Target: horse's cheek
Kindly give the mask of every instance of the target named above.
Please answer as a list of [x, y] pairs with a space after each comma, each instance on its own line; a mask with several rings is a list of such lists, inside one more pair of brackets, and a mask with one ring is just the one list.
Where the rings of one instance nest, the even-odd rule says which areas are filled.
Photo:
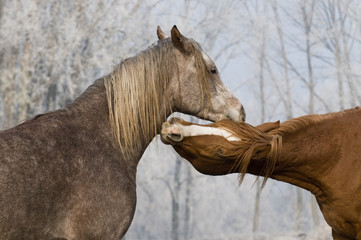
[[184, 158], [190, 162], [192, 163], [193, 160], [195, 155], [193, 150], [190, 148], [188, 148], [184, 145], [174, 145], [173, 147], [178, 154], [183, 158]]

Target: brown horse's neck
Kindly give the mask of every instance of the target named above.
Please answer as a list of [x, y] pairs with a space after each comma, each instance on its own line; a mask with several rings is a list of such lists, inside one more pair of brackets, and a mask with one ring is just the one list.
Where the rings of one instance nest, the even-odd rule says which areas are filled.
[[279, 161], [272, 176], [274, 179], [290, 183], [310, 191], [317, 196], [321, 195], [323, 190], [327, 189], [327, 182], [324, 178], [330, 173], [332, 168], [336, 165], [339, 159], [340, 151], [340, 139], [335, 136], [330, 136], [325, 130], [321, 124], [317, 124], [302, 132], [296, 133], [284, 137], [283, 147]]
[[[347, 123], [344, 118], [328, 118], [290, 133], [283, 133], [283, 138], [281, 154], [277, 162], [271, 178], [298, 186], [310, 191], [318, 197], [328, 191], [331, 176], [333, 169], [338, 163], [340, 159], [342, 139], [340, 134], [344, 134]], [[252, 161], [247, 171], [252, 174], [261, 175], [265, 156], [258, 160]]]

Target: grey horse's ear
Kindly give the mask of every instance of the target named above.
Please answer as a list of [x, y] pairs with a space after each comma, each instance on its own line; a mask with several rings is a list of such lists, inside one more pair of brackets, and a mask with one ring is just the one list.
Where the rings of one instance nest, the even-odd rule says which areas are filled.
[[159, 40], [163, 40], [167, 38], [169, 37], [165, 34], [164, 33], [161, 29], [159, 25], [157, 28], [157, 35]]
[[175, 47], [182, 52], [186, 53], [189, 52], [188, 39], [181, 34], [177, 28], [176, 25], [174, 25], [171, 31], [171, 36], [172, 42], [173, 42]]

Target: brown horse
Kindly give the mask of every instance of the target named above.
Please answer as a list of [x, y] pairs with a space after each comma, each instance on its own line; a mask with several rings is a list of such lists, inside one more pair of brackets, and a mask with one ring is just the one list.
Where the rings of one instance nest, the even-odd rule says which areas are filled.
[[240, 181], [246, 172], [259, 176], [268, 177], [295, 185], [308, 190], [314, 194], [326, 221], [332, 228], [333, 239], [361, 239], [361, 108], [356, 108], [350, 110], [322, 115], [310, 115], [292, 119], [281, 124], [278, 122], [265, 124], [255, 127], [245, 123], [236, 123], [225, 120], [208, 125], [198, 125], [189, 123], [179, 119], [173, 119], [163, 124], [162, 133], [162, 141], [173, 146], [180, 155], [185, 158], [199, 171], [205, 174], [216, 175], [223, 175], [231, 173], [240, 173]]
[[73, 239], [80, 240], [103, 239], [121, 239], [131, 223], [135, 211], [136, 199], [136, 171], [137, 165], [148, 144], [161, 129], [161, 125], [172, 112], [178, 111], [214, 121], [228, 118], [237, 121], [244, 119], [244, 112], [240, 103], [223, 85], [213, 62], [201, 49], [198, 43], [181, 35], [175, 25], [171, 31], [171, 38], [167, 38], [158, 27], [159, 41], [146, 50], [131, 58], [126, 59], [108, 75], [96, 81], [78, 98], [63, 109], [43, 114], [14, 127], [0, 132], [0, 239]]

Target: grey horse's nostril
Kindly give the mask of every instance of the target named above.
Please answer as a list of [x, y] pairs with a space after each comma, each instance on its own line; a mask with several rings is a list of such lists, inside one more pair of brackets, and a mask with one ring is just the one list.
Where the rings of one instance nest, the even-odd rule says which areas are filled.
[[243, 106], [241, 106], [241, 113], [240, 113], [242, 121], [245, 121], [246, 119], [246, 115], [245, 110]]

